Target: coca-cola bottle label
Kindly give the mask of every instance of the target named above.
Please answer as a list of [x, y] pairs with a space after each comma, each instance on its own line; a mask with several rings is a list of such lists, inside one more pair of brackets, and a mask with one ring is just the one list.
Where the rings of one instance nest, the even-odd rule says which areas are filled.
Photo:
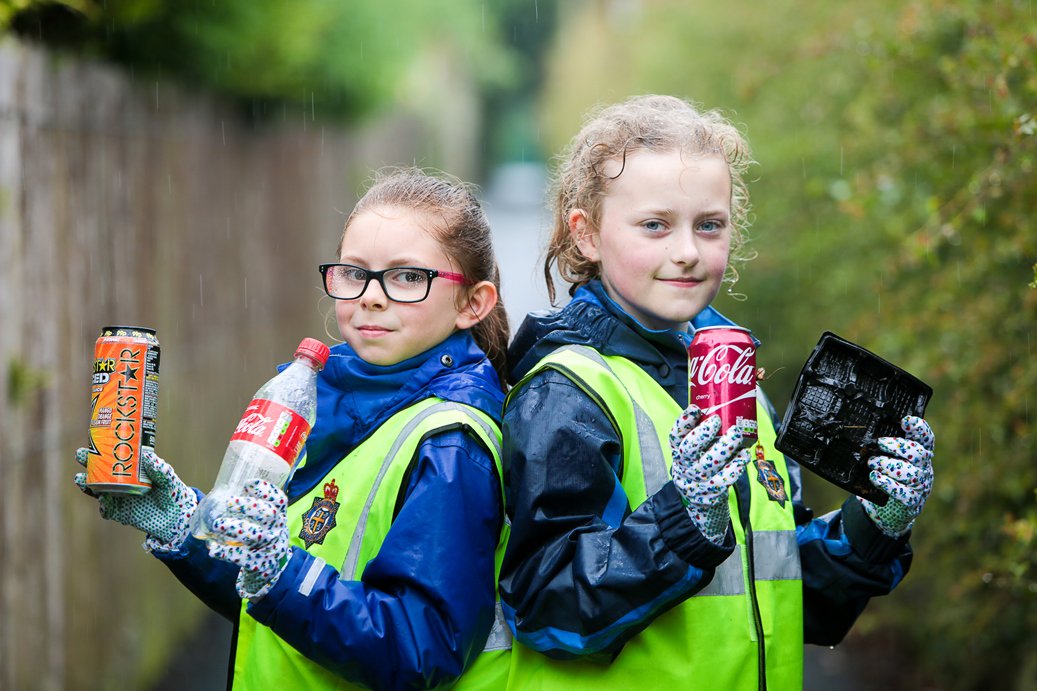
[[231, 441], [241, 440], [260, 445], [273, 452], [291, 466], [298, 457], [307, 438], [311, 428], [308, 422], [294, 411], [276, 402], [264, 399], [253, 399], [246, 409], [232, 436]]

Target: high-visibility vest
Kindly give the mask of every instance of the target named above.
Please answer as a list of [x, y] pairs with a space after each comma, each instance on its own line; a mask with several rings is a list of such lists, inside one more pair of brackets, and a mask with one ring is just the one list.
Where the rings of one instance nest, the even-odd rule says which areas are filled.
[[[430, 398], [415, 404], [392, 416], [324, 476], [323, 481], [288, 507], [287, 518], [292, 543], [325, 563], [338, 566], [341, 579], [360, 580], [367, 563], [376, 556], [390, 528], [407, 470], [423, 438], [449, 429], [463, 429], [480, 442], [491, 454], [500, 477], [500, 429], [487, 415], [469, 406]], [[239, 626], [235, 656], [233, 689], [361, 689], [306, 658], [247, 613], [247, 602], [243, 602], [239, 615]], [[492, 631], [483, 651], [454, 688], [473, 689], [502, 689], [507, 675], [512, 640], [498, 602]], [[505, 524], [495, 554], [495, 580], [498, 575], [509, 530]], [[321, 536], [322, 541], [306, 545], [300, 534], [306, 521], [307, 537]], [[321, 534], [333, 518], [336, 527]]]
[[[647, 628], [627, 642], [614, 660], [608, 664], [576, 659], [555, 660], [515, 642], [508, 689], [613, 689], [636, 688], [749, 690], [754, 689], [802, 689], [803, 623], [801, 572], [785, 457], [774, 450], [775, 430], [768, 414], [758, 400], [759, 446], [751, 449], [749, 520], [743, 524], [734, 487], [729, 493], [729, 507], [737, 547], [703, 590], [655, 618]], [[604, 356], [589, 347], [570, 345], [550, 353], [512, 390], [512, 394], [536, 373], [553, 368], [568, 377], [606, 413], [624, 443], [620, 482], [633, 509], [667, 483], [672, 459], [667, 436], [682, 410], [663, 388], [636, 364], [622, 357]]]

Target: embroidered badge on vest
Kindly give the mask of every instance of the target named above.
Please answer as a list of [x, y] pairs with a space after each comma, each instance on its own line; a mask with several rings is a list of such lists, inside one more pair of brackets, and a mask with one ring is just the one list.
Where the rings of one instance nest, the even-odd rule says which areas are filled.
[[299, 538], [303, 540], [307, 549], [313, 544], [322, 544], [326, 534], [336, 526], [335, 516], [340, 505], [336, 500], [339, 490], [334, 479], [329, 483], [325, 483], [323, 489], [324, 497], [314, 497], [312, 507], [303, 515]]
[[779, 475], [773, 462], [765, 460], [763, 449], [761, 445], [757, 443], [756, 448], [756, 456], [757, 478], [766, 490], [770, 501], [776, 501], [783, 509], [787, 496], [782, 477]]

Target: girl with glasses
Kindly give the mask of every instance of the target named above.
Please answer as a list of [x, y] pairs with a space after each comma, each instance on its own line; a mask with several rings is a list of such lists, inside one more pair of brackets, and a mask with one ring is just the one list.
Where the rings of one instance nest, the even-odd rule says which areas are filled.
[[[503, 688], [507, 674], [510, 640], [496, 596], [496, 577], [507, 536], [503, 510], [499, 420], [508, 329], [488, 222], [479, 204], [466, 185], [412, 169], [382, 172], [348, 217], [338, 245], [337, 262], [320, 266], [326, 292], [335, 300], [335, 315], [343, 342], [333, 347], [325, 369], [319, 373], [317, 417], [299, 465], [284, 492], [262, 481], [248, 489], [243, 516], [227, 508], [245, 527], [245, 547], [214, 560], [185, 529], [196, 499], [161, 459], [151, 458], [147, 464], [156, 479], [151, 495], [165, 502], [116, 513], [105, 496], [101, 513], [149, 532], [146, 544], [197, 596], [236, 624], [232, 688], [432, 688], [457, 683], [458, 688]], [[252, 575], [236, 581], [238, 566]]]

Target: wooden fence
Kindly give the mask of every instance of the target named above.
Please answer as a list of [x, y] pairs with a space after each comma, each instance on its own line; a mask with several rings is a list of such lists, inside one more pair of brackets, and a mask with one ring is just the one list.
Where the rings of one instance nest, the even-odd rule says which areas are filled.
[[139, 532], [98, 518], [96, 503], [73, 487], [74, 450], [86, 442], [92, 350], [99, 328], [110, 323], [156, 327], [162, 347], [157, 449], [190, 485], [210, 487], [230, 433], [245, 403], [304, 335], [330, 341], [336, 331], [329, 301], [322, 299], [316, 264], [332, 257], [344, 217], [373, 166], [416, 161], [447, 166], [442, 160], [425, 160], [441, 122], [426, 130], [416, 119], [400, 116], [351, 132], [334, 131], [299, 114], [286, 113], [283, 123], [250, 125], [220, 103], [162, 83], [132, 78], [113, 68], [53, 55], [10, 39], [0, 42], [0, 496], [0, 682], [3, 689], [146, 688], [165, 665], [172, 650], [200, 619], [201, 607], [158, 562], [142, 552]]

